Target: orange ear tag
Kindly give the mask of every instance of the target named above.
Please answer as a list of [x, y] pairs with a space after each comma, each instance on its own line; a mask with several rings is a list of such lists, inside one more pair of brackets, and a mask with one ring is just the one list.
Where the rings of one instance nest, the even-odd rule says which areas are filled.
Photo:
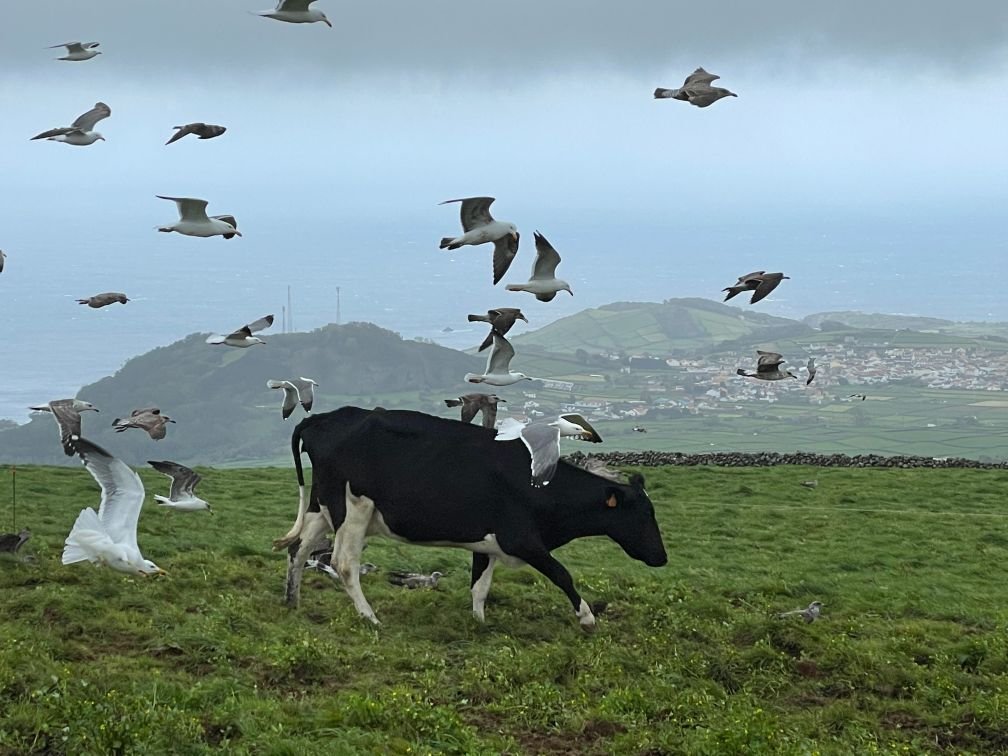
[[609, 508], [613, 508], [617, 506], [617, 500], [615, 494], [611, 494], [606, 501], [606, 503]]

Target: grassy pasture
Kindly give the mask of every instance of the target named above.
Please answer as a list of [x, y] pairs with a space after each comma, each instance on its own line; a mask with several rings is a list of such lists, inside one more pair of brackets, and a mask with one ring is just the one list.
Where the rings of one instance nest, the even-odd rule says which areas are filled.
[[[201, 490], [218, 514], [172, 512], [148, 505], [140, 516], [139, 541], [145, 554], [171, 573], [162, 579], [135, 579], [85, 565], [60, 566], [61, 544], [80, 506], [98, 501], [96, 487], [83, 469], [18, 468], [18, 524], [32, 528], [34, 562], [0, 561], [0, 753], [202, 753], [220, 749], [234, 754], [389, 753], [749, 754], [992, 753], [1008, 749], [1008, 606], [1003, 568], [1008, 560], [1008, 524], [1003, 507], [1008, 474], [1002, 471], [671, 468], [644, 471], [669, 551], [670, 565], [655, 570], [633, 561], [606, 539], [584, 539], [557, 551], [589, 601], [608, 601], [595, 635], [583, 635], [563, 594], [531, 570], [497, 570], [483, 626], [469, 616], [468, 554], [373, 541], [364, 557], [384, 568], [438, 569], [448, 574], [439, 590], [410, 592], [388, 585], [381, 572], [363, 577], [364, 590], [383, 623], [377, 630], [356, 617], [349, 599], [323, 575], [307, 574], [301, 608], [291, 612], [280, 604], [285, 557], [269, 552], [269, 540], [287, 530], [297, 502], [292, 471], [283, 469], [206, 470]], [[819, 599], [824, 617], [812, 625], [774, 615]], [[167, 480], [152, 471], [140, 471], [150, 492], [162, 490]], [[798, 485], [811, 477], [820, 482], [814, 491]]]

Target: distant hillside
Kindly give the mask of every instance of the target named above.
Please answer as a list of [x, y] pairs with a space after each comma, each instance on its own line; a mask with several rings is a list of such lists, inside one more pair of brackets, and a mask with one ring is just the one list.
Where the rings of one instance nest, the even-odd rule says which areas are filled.
[[806, 337], [814, 331], [811, 327], [798, 321], [767, 315], [758, 311], [729, 306], [706, 299], [685, 298], [667, 300], [662, 303], [638, 302], [621, 302], [579, 312], [516, 338], [516, 345], [534, 345], [553, 352], [572, 354], [580, 349], [593, 353], [613, 352], [669, 354], [710, 350], [725, 342], [733, 342], [741, 339], [763, 341]]
[[[170, 459], [189, 464], [213, 465], [289, 457], [290, 431], [304, 414], [299, 407], [285, 423], [280, 416], [281, 391], [266, 389], [266, 379], [308, 375], [320, 382], [313, 410], [324, 411], [350, 403], [433, 408], [438, 397], [422, 397], [431, 393], [458, 394], [465, 372], [482, 369], [485, 359], [431, 344], [403, 340], [396, 334], [368, 323], [330, 325], [312, 332], [267, 336], [267, 345], [241, 349], [206, 345], [205, 334], [197, 334], [129, 360], [116, 374], [82, 388], [78, 396], [94, 403], [102, 412], [84, 414], [84, 434], [132, 464], [143, 464], [146, 459]], [[6, 462], [67, 463], [58, 442], [57, 429], [50, 415], [38, 413], [26, 424], [0, 432], [0, 460]], [[114, 417], [128, 415], [132, 408], [158, 406], [178, 423], [169, 427], [167, 438], [156, 442], [137, 429], [117, 434], [110, 428]]]
[[998, 322], [960, 322], [924, 316], [865, 313], [854, 311], [818, 312], [803, 318], [803, 322], [815, 328], [826, 327], [822, 324], [839, 323], [852, 328], [867, 329], [907, 330], [928, 332], [932, 331], [968, 337], [1008, 337], [1008, 323]]

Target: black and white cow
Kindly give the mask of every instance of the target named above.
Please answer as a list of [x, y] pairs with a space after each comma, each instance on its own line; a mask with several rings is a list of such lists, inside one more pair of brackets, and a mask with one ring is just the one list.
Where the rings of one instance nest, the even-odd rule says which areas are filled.
[[[332, 562], [359, 612], [376, 624], [378, 619], [360, 590], [358, 566], [366, 536], [379, 535], [419, 545], [460, 547], [474, 552], [471, 588], [474, 614], [481, 620], [496, 561], [511, 566], [531, 565], [566, 593], [584, 629], [593, 629], [596, 618], [575, 588], [571, 575], [550, 552], [578, 537], [608, 535], [630, 556], [654, 567], [665, 565], [667, 557], [652, 505], [637, 474], [626, 484], [562, 461], [550, 485], [533, 489], [528, 472], [528, 451], [520, 441], [497, 442], [493, 430], [412, 411], [344, 407], [338, 410], [305, 418], [293, 429], [292, 446], [299, 486], [299, 509], [295, 524], [287, 534], [273, 543], [275, 548], [290, 547], [285, 601], [297, 606], [307, 550], [328, 527], [336, 532]], [[310, 497], [306, 497], [300, 452], [307, 453], [314, 469]]]

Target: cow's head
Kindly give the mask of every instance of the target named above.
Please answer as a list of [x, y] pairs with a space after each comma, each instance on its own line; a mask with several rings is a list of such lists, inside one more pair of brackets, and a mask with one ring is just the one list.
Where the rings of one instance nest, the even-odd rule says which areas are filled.
[[600, 504], [605, 510], [606, 534], [619, 544], [628, 555], [652, 567], [664, 566], [667, 562], [667, 556], [655, 515], [654, 507], [644, 488], [644, 477], [638, 473], [633, 473], [626, 484], [614, 481], [605, 487], [605, 501]]

